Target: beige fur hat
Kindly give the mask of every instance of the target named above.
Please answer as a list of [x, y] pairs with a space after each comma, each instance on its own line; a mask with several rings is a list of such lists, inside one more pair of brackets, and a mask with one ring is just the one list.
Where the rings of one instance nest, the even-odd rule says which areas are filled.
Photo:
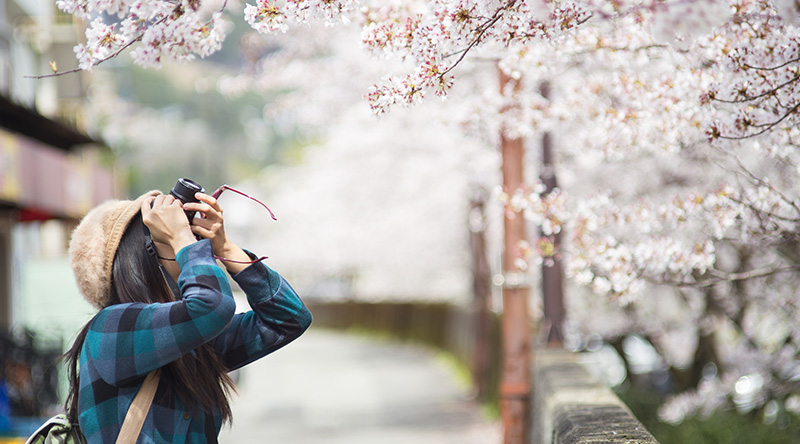
[[106, 305], [110, 296], [110, 290], [113, 261], [121, 238], [130, 222], [136, 214], [140, 212], [142, 203], [146, 198], [159, 195], [160, 191], [149, 191], [133, 201], [127, 200], [112, 200], [104, 202], [90, 211], [81, 221], [73, 233], [69, 247], [69, 254], [72, 267], [80, 291], [88, 302], [99, 309]]

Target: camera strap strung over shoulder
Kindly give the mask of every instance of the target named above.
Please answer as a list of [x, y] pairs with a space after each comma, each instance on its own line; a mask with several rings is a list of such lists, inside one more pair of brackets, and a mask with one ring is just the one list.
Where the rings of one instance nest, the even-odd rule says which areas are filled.
[[180, 289], [177, 283], [170, 273], [167, 271], [158, 259], [174, 261], [176, 259], [163, 258], [158, 255], [153, 241], [150, 235], [149, 229], [144, 225], [142, 225], [144, 231], [147, 239], [145, 243], [145, 248], [149, 255], [152, 256], [158, 265], [163, 277], [174, 297], [176, 301], [181, 298], [181, 294]]
[[170, 290], [173, 294], [175, 300], [179, 300], [181, 298], [181, 294], [180, 289], [177, 283], [170, 273], [166, 271], [164, 267], [159, 263], [159, 267], [164, 278]]

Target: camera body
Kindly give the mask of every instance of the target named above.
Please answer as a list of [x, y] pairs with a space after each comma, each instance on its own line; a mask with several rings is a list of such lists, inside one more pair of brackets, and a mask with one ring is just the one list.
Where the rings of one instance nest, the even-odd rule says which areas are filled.
[[[204, 188], [196, 182], [187, 178], [180, 178], [174, 187], [168, 193], [184, 204], [191, 202], [200, 202], [195, 196], [195, 193], [200, 192], [205, 193]], [[194, 211], [184, 211], [191, 225], [196, 213], [195, 211]]]

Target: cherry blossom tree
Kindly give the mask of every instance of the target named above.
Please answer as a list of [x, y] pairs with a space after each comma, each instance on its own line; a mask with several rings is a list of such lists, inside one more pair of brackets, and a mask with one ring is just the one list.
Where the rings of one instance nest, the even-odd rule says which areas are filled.
[[[592, 326], [592, 331], [602, 331], [611, 339], [632, 331], [646, 335], [675, 370], [678, 388], [685, 391], [662, 408], [662, 418], [676, 422], [691, 413], [707, 414], [724, 405], [735, 405], [742, 411], [763, 407], [796, 411], [798, 387], [793, 379], [798, 369], [796, 308], [790, 288], [797, 285], [796, 236], [796, 162], [792, 148], [796, 130], [796, 29], [778, 18], [766, 4], [735, 4], [735, 18], [679, 45], [660, 43], [655, 16], [622, 17], [614, 22], [587, 25], [551, 45], [539, 45], [536, 50], [506, 62], [512, 70], [522, 73], [525, 80], [553, 79], [553, 97], [548, 104], [528, 107], [542, 110], [546, 117], [533, 116], [521, 131], [548, 120], [548, 130], [572, 136], [558, 145], [565, 166], [560, 192], [544, 195], [542, 186], [504, 196], [509, 205], [542, 225], [544, 236], [524, 248], [535, 261], [562, 254], [573, 281], [621, 303], [627, 310], [613, 322]], [[564, 229], [569, 239], [562, 251], [554, 251], [548, 237]], [[665, 284], [678, 290], [666, 293], [657, 289]]]
[[[261, 81], [264, 88], [304, 79], [300, 74], [309, 64], [292, 65], [299, 53], [332, 44], [325, 41], [302, 45], [302, 26], [350, 24], [361, 28], [361, 46], [378, 57], [394, 60], [392, 72], [360, 73], [378, 77], [365, 92], [371, 111], [380, 116], [394, 107], [416, 104], [431, 94], [442, 97], [456, 94], [458, 82], [476, 85], [457, 96], [471, 113], [454, 115], [471, 134], [491, 140], [501, 131], [530, 139], [546, 131], [557, 138], [561, 188], [549, 194], [533, 180], [528, 189], [499, 192], [509, 212], [518, 212], [541, 228], [542, 236], [520, 246], [520, 264], [563, 259], [571, 282], [591, 290], [594, 299], [572, 305], [573, 319], [591, 319], [580, 306], [604, 307], [613, 321], [581, 324], [612, 339], [633, 331], [645, 335], [675, 371], [680, 393], [662, 408], [662, 418], [676, 422], [688, 415], [709, 413], [727, 404], [744, 411], [769, 406], [800, 414], [800, 312], [792, 291], [798, 285], [800, 201], [797, 146], [800, 99], [800, 37], [796, 23], [799, 5], [793, 0], [713, 0], [637, 1], [405, 0], [356, 2], [351, 0], [256, 0], [243, 6], [244, 20], [258, 33], [277, 37], [253, 47], [252, 72], [220, 83], [229, 91]], [[224, 1], [180, 0], [57, 0], [59, 8], [87, 21], [87, 43], [75, 47], [80, 69], [88, 70], [130, 48], [135, 63], [154, 68], [167, 60], [187, 61], [217, 50], [228, 26], [223, 12], [236, 6]], [[486, 67], [498, 66], [518, 84], [504, 97], [485, 85]], [[322, 93], [338, 82], [362, 77], [339, 78], [334, 74], [317, 85]], [[563, 232], [564, 244], [555, 249], [552, 236]], [[540, 93], [543, 82], [551, 86], [547, 97]]]

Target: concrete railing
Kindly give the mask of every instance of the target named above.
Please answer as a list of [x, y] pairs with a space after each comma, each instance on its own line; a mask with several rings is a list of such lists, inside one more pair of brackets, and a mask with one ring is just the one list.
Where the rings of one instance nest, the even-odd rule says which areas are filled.
[[542, 349], [535, 352], [533, 371], [533, 383], [534, 395], [532, 401], [533, 425], [532, 444], [659, 444], [655, 439], [633, 415], [630, 411], [608, 387], [594, 378], [580, 362], [580, 355], [566, 351]]

